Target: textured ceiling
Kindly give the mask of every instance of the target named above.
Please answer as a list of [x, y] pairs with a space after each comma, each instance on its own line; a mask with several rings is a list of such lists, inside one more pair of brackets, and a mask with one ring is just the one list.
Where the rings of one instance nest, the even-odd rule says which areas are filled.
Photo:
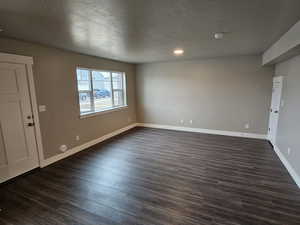
[[[129, 62], [137, 63], [172, 60], [179, 59], [172, 54], [173, 48], [184, 47], [185, 53], [179, 58], [207, 58], [220, 56], [254, 54], [258, 54], [265, 50], [295, 23], [300, 19], [300, 0], [0, 0], [0, 28], [5, 29], [0, 35], [44, 44], [77, 52]], [[213, 34], [220, 31], [229, 32], [223, 40], [213, 40]]]

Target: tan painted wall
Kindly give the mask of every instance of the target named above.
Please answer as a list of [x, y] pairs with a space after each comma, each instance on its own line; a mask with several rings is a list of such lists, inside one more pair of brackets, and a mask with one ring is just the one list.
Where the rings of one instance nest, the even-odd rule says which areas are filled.
[[[34, 74], [36, 86], [38, 104], [47, 106], [47, 111], [40, 113], [40, 119], [44, 150], [46, 158], [53, 156], [59, 153], [59, 146], [64, 143], [70, 148], [82, 144], [116, 130], [136, 121], [135, 100], [135, 65], [94, 57], [79, 54], [47, 47], [40, 45], [10, 39], [0, 38], [0, 52], [23, 55], [33, 56], [34, 60]], [[76, 78], [75, 70], [77, 65], [78, 66], [100, 69], [122, 71], [126, 72], [127, 78], [128, 103], [129, 107], [127, 109], [84, 119], [79, 119], [79, 109], [77, 97]], [[75, 140], [76, 135], [80, 135], [80, 141]], [[132, 122], [127, 122], [129, 117]]]
[[[276, 144], [279, 148], [283, 155], [284, 155], [300, 178], [300, 146], [299, 142], [300, 126], [300, 118], [299, 120], [300, 112], [300, 55], [289, 60], [276, 65], [276, 76], [284, 76], [284, 80], [282, 94], [282, 100], [284, 103], [280, 110], [278, 128], [276, 140]], [[288, 154], [288, 148], [292, 149], [289, 156]]]
[[[269, 109], [271, 99], [272, 79], [274, 71], [273, 67], [261, 67], [261, 57], [255, 56], [246, 56], [244, 57], [230, 57], [205, 60], [196, 60], [156, 63], [138, 65], [137, 70], [137, 96], [138, 102], [137, 106], [138, 118], [138, 122], [147, 123], [153, 123], [167, 125], [182, 126], [240, 132], [246, 132], [262, 134], [266, 134], [267, 132]], [[250, 123], [250, 129], [245, 129], [244, 127], [246, 123]], [[179, 122], [182, 118], [186, 121], [183, 125]], [[188, 123], [192, 118], [193, 124]]]

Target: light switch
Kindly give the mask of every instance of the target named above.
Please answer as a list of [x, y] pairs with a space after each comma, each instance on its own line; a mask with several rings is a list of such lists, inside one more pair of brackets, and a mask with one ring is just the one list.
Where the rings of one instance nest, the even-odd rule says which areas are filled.
[[46, 110], [46, 105], [39, 105], [39, 112], [45, 112]]

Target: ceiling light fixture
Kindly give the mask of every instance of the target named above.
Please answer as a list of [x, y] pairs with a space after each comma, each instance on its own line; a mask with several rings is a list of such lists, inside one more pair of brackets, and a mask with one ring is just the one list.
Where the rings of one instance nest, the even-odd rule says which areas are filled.
[[184, 50], [182, 49], [176, 49], [172, 52], [177, 56], [182, 55], [184, 52]]
[[218, 32], [214, 34], [214, 38], [218, 40], [223, 39], [224, 38], [224, 34], [226, 33], [223, 32]]
[[0, 28], [0, 32], [4, 31], [2, 30], [4, 29]]

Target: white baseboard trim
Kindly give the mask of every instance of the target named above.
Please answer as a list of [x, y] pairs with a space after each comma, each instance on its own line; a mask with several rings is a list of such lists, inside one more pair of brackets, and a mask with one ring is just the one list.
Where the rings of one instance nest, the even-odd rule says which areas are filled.
[[65, 152], [54, 156], [49, 158], [42, 161], [40, 167], [45, 167], [53, 163], [70, 156], [76, 153], [86, 149], [94, 145], [104, 141], [112, 137], [122, 133], [135, 127], [136, 127], [136, 124], [135, 123], [130, 125], [112, 132], [101, 137], [88, 142], [79, 146], [77, 146]]
[[[40, 167], [45, 167], [60, 160], [70, 156], [76, 153], [86, 149], [92, 146], [131, 129], [137, 126], [144, 127], [164, 129], [182, 131], [212, 134], [229, 136], [242, 137], [252, 138], [259, 139], [267, 139], [267, 135], [258, 134], [250, 133], [246, 133], [227, 131], [216, 130], [196, 128], [165, 125], [145, 123], [135, 123], [120, 129], [112, 132], [94, 140], [88, 142], [82, 145], [73, 148], [63, 153], [54, 156], [49, 158], [42, 161]], [[300, 177], [293, 168], [277, 146], [273, 144], [274, 150], [285, 167], [299, 188], [300, 188]]]
[[185, 127], [166, 125], [157, 124], [145, 123], [137, 123], [137, 126], [143, 127], [156, 128], [181, 131], [193, 132], [210, 134], [221, 135], [239, 137], [243, 137], [259, 139], [267, 139], [267, 135], [251, 133], [247, 133], [228, 131], [216, 130], [197, 128]]
[[280, 149], [275, 145], [273, 143], [274, 150], [277, 155], [289, 173], [299, 188], [300, 188], [300, 177], [290, 164], [288, 160], [286, 158], [282, 153]]

